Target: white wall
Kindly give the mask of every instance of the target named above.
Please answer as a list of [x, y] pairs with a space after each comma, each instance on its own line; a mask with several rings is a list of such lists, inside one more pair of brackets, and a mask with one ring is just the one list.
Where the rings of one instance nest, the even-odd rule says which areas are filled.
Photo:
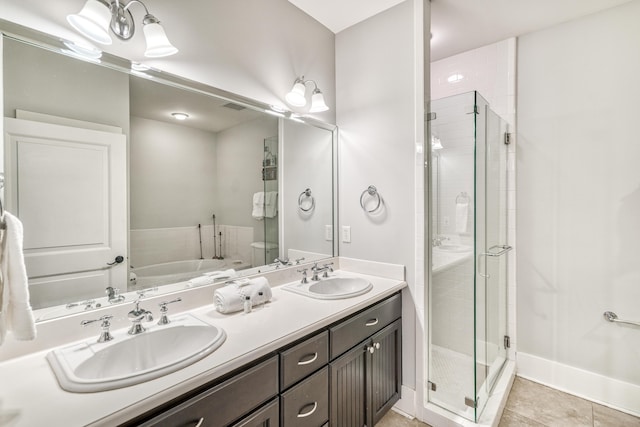
[[[351, 226], [351, 243], [340, 243], [340, 255], [344, 256], [405, 265], [410, 291], [405, 291], [403, 309], [403, 384], [415, 389], [416, 380], [415, 337], [416, 247], [416, 210], [421, 202], [415, 199], [416, 171], [413, 166], [416, 162], [416, 143], [421, 143], [422, 117], [423, 96], [422, 5], [409, 0], [343, 31], [336, 35], [336, 65], [337, 123], [340, 129], [339, 192], [339, 210], [340, 226]], [[376, 186], [385, 203], [380, 215], [368, 215], [361, 209], [359, 201], [362, 193], [370, 185]]]
[[216, 196], [216, 134], [185, 126], [131, 116], [130, 166], [130, 229], [138, 229], [195, 226], [199, 223], [210, 225], [212, 215], [219, 199]]
[[[281, 203], [284, 228], [282, 246], [283, 256], [290, 256], [289, 250], [299, 250], [318, 254], [333, 255], [333, 240], [325, 240], [325, 225], [333, 225], [333, 176], [332, 151], [333, 143], [332, 132], [319, 128], [311, 127], [292, 121], [284, 121], [282, 129], [283, 150], [279, 159], [283, 167]], [[301, 211], [298, 206], [299, 195], [307, 188], [311, 189], [316, 207], [308, 212]], [[303, 197], [303, 207], [308, 210], [309, 202], [307, 197]]]
[[[120, 127], [126, 135], [129, 128], [129, 77], [125, 74], [78, 60], [5, 38], [3, 42], [4, 46], [4, 74], [3, 78], [4, 96], [4, 112], [6, 117], [15, 117], [15, 110], [18, 109]], [[96, 85], [95, 81], [101, 81], [102, 85]]]
[[622, 6], [548, 29], [520, 37], [518, 47], [518, 134], [517, 227], [519, 247], [518, 258], [518, 361], [520, 374], [640, 414], [640, 371], [638, 363], [640, 352], [640, 329], [610, 324], [603, 319], [603, 311], [612, 310], [622, 318], [640, 319], [640, 189], [638, 128], [640, 85], [639, 27], [640, 1], [633, 1]]

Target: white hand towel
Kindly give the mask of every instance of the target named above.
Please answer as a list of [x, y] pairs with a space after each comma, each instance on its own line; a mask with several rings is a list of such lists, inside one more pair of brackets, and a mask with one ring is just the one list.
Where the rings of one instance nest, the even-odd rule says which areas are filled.
[[265, 192], [258, 192], [253, 195], [252, 204], [252, 215], [254, 219], [261, 220], [264, 218], [265, 214], [264, 204], [265, 200]]
[[460, 202], [456, 204], [456, 233], [467, 233], [468, 222], [469, 202]]
[[28, 281], [23, 254], [23, 226], [19, 219], [6, 211], [4, 215], [6, 223], [5, 235], [2, 244], [2, 258], [0, 264], [0, 269], [2, 277], [0, 281], [0, 296], [1, 300], [0, 307], [0, 345], [4, 340], [7, 331], [11, 330], [17, 340], [33, 340], [36, 336], [36, 330], [34, 318], [30, 302], [28, 286]]
[[205, 272], [204, 274], [205, 276], [209, 276], [215, 279], [215, 280], [222, 279], [229, 279], [233, 278], [237, 276], [237, 272], [233, 269], [228, 269], [223, 271], [219, 271]]
[[[246, 279], [231, 283], [214, 291], [214, 304], [219, 312], [225, 314], [243, 310], [243, 304], [246, 296], [249, 296], [252, 305], [264, 303], [271, 300], [272, 294], [268, 281], [265, 277], [260, 277], [249, 280]], [[258, 294], [262, 292], [262, 297]]]
[[265, 217], [272, 218], [276, 217], [277, 213], [277, 200], [278, 192], [274, 191], [265, 193]]
[[186, 287], [194, 287], [208, 285], [214, 283], [215, 279], [214, 277], [208, 276], [201, 276], [189, 280], [187, 284], [186, 283]]

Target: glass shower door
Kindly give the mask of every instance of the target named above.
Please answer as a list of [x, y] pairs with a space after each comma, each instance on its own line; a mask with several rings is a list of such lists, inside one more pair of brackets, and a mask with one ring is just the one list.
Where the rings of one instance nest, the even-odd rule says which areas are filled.
[[507, 147], [504, 143], [504, 136], [507, 130], [505, 122], [491, 110], [485, 100], [477, 95], [476, 102], [476, 225], [475, 337], [475, 418], [478, 419], [487, 402], [490, 393], [506, 360], [505, 340], [507, 320], [506, 316], [507, 304], [507, 252], [511, 249], [507, 245], [506, 201], [507, 193], [506, 179]]
[[489, 107], [488, 103], [475, 91], [438, 100], [431, 102], [432, 119], [428, 125], [431, 142], [429, 154], [430, 176], [430, 239], [427, 243], [430, 263], [428, 309], [429, 320], [428, 355], [428, 401], [472, 421], [478, 420], [506, 359], [504, 340], [507, 322], [506, 315], [507, 302], [506, 225], [506, 181], [507, 147], [504, 143], [505, 124]]

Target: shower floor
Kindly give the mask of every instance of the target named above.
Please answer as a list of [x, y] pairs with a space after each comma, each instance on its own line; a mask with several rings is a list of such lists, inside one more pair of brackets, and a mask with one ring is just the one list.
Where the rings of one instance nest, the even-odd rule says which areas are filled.
[[[436, 391], [429, 391], [429, 401], [473, 421], [474, 415], [474, 409], [465, 405], [465, 397], [473, 398], [475, 394], [474, 387], [474, 362], [473, 357], [445, 348], [435, 345], [431, 345], [431, 371], [429, 377], [430, 381], [436, 384]], [[482, 376], [484, 372], [484, 365], [478, 364], [477, 375]]]

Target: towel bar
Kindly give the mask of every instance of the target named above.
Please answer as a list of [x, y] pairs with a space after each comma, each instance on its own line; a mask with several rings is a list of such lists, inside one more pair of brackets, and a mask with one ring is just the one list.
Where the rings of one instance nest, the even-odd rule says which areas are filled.
[[640, 322], [635, 321], [631, 321], [619, 319], [617, 315], [613, 312], [609, 311], [605, 311], [603, 315], [606, 320], [610, 322], [618, 323], [627, 324], [635, 326], [640, 326]]

